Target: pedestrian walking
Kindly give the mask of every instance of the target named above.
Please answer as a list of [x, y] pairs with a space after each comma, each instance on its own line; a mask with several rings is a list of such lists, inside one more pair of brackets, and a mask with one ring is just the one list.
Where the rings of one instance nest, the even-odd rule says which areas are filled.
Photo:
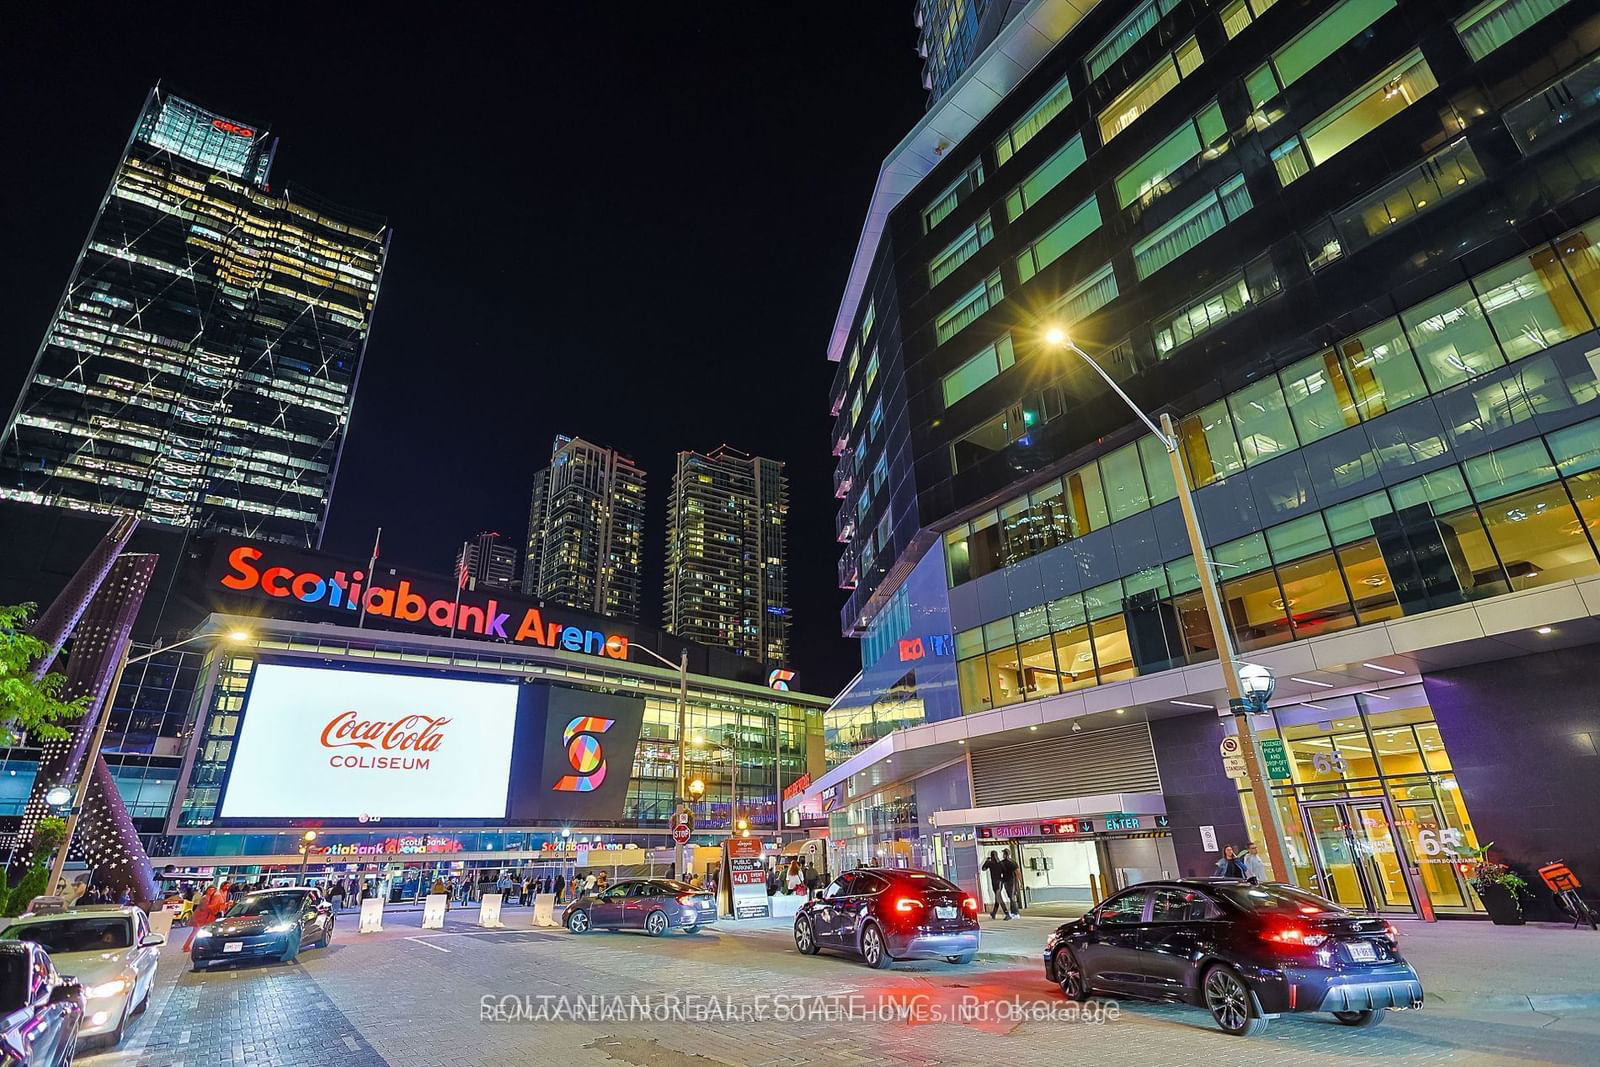
[[566, 886], [566, 880], [564, 874], [559, 873], [555, 876], [554, 885], [554, 892], [558, 903], [561, 899]]
[[1009, 904], [1002, 900], [1005, 889], [1004, 884], [1004, 868], [999, 852], [992, 850], [980, 869], [987, 872], [991, 891], [991, 918], [995, 918], [998, 911], [1004, 911], [1004, 916], [1008, 921], [1011, 917]]
[[336, 914], [341, 911], [345, 900], [346, 890], [342, 880], [334, 879], [329, 894], [330, 902]]
[[1245, 876], [1250, 883], [1257, 884], [1266, 881], [1267, 876], [1265, 866], [1259, 854], [1259, 846], [1252, 840], [1241, 856], [1245, 869]]
[[1012, 918], [1020, 917], [1021, 898], [1019, 882], [1020, 868], [1013, 858], [1008, 854], [1001, 859], [1002, 883], [1006, 896], [1009, 909], [1007, 917]]

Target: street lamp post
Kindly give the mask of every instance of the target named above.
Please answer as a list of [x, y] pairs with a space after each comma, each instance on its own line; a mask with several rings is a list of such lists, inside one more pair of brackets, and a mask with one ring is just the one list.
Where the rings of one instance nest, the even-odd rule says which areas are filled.
[[301, 843], [299, 850], [302, 857], [301, 884], [306, 885], [309, 856], [309, 849], [318, 836], [316, 830], [306, 830], [302, 836]]
[[[214, 635], [210, 633], [202, 633], [130, 658], [128, 654], [129, 645], [124, 644], [121, 658], [102, 703], [100, 714], [90, 746], [79, 768], [78, 778], [68, 816], [67, 827], [57, 851], [48, 884], [50, 892], [54, 892], [62, 879], [72, 841], [80, 820], [92, 774], [99, 758], [113, 708], [114, 702], [127, 666], [146, 660]], [[225, 635], [228, 640], [240, 642], [249, 640], [251, 636], [247, 631], [233, 631]]]
[[[686, 776], [687, 721], [688, 647], [682, 648], [679, 660], [676, 664], [647, 647], [636, 643], [629, 643], [629, 648], [643, 652], [665, 666], [679, 672], [679, 682], [677, 704], [677, 731], [678, 747], [675, 794], [680, 806], [678, 810], [690, 810]], [[691, 842], [680, 847], [678, 869], [681, 874], [685, 869], [686, 862], [684, 858], [693, 847]]]
[[1161, 414], [1159, 427], [1088, 353], [1073, 342], [1063, 328], [1051, 327], [1044, 338], [1053, 347], [1069, 349], [1081, 358], [1113, 391], [1167, 450], [1176, 492], [1195, 564], [1195, 569], [1229, 699], [1229, 710], [1234, 716], [1246, 764], [1251, 796], [1266, 842], [1271, 873], [1279, 879], [1293, 880], [1283, 845], [1283, 831], [1263, 773], [1258, 744], [1250, 714], [1252, 708], [1243, 688], [1230, 632], [1206, 548], [1188, 476], [1170, 414]]

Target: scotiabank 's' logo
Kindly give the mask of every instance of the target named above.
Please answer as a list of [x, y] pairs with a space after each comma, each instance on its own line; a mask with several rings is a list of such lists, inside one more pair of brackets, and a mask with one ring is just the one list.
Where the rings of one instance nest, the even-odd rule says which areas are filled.
[[[436, 752], [444, 738], [443, 727], [451, 722], [449, 717], [412, 714], [390, 721], [360, 719], [355, 711], [346, 711], [331, 719], [321, 733], [320, 741], [323, 747], [333, 749], [354, 747], [359, 749], [388, 752]], [[374, 756], [335, 754], [330, 759], [330, 766], [357, 769], [426, 770], [430, 765], [429, 759], [412, 756]]]
[[562, 777], [553, 787], [554, 791], [588, 792], [599, 788], [606, 776], [606, 764], [598, 735], [605, 733], [614, 725], [615, 720], [588, 716], [581, 716], [571, 720], [563, 732], [563, 739], [571, 767], [580, 773]]

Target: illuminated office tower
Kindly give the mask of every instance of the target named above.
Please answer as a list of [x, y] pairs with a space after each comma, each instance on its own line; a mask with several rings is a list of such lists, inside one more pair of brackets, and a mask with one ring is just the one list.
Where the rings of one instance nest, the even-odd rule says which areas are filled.
[[[539, 582], [536, 590], [528, 590], [543, 600], [624, 620], [637, 621], [640, 613], [642, 547], [645, 512], [645, 472], [620, 452], [576, 438], [557, 436], [549, 465], [537, 481], [546, 488], [542, 524], [536, 537], [530, 532], [530, 560], [536, 551], [539, 558]], [[532, 512], [539, 511], [537, 491]]]
[[0, 441], [0, 497], [104, 513], [137, 513], [147, 521], [315, 545], [321, 539], [386, 256], [390, 229], [380, 220], [267, 184], [277, 139], [252, 124], [225, 118], [157, 88], [148, 95]]
[[454, 572], [459, 582], [468, 579], [474, 588], [492, 588], [510, 590], [516, 588], [517, 550], [497, 532], [484, 531], [463, 544], [457, 555]]
[[530, 497], [528, 528], [528, 538], [524, 556], [521, 588], [524, 594], [534, 596], [538, 593], [542, 555], [543, 533], [549, 482], [549, 468], [543, 468], [535, 473], [533, 487]]
[[787, 663], [790, 619], [787, 591], [786, 556], [787, 483], [782, 462], [748, 455], [723, 445], [709, 453], [679, 452], [668, 510], [668, 540], [663, 602], [664, 629], [688, 639], [780, 665]]

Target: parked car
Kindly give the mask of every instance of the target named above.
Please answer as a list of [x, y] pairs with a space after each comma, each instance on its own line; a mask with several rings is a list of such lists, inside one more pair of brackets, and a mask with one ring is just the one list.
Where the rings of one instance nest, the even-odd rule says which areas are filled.
[[303, 947], [324, 948], [331, 942], [335, 920], [332, 908], [313, 887], [286, 887], [249, 893], [232, 905], [222, 918], [197, 929], [191, 951], [192, 967], [199, 971], [214, 962], [266, 957], [288, 962], [294, 960]]
[[27, 941], [44, 948], [59, 971], [77, 980], [83, 987], [84, 1008], [78, 1035], [83, 1038], [108, 1038], [109, 1045], [120, 1043], [128, 1020], [146, 1009], [164, 936], [151, 932], [145, 912], [136, 906], [92, 905], [67, 910], [24, 915], [0, 932], [0, 941]]
[[952, 964], [969, 963], [979, 948], [978, 902], [956, 885], [930, 872], [888, 868], [859, 868], [845, 872], [798, 909], [793, 928], [797, 950], [811, 956], [823, 948], [856, 954], [872, 968], [883, 968], [898, 959], [943, 959]]
[[691, 935], [717, 919], [716, 897], [709, 892], [672, 878], [630, 879], [584, 893], [565, 908], [562, 922], [572, 933], [581, 934], [596, 929], [640, 929], [655, 937], [675, 928]]
[[76, 979], [62, 978], [45, 950], [29, 941], [0, 941], [0, 1067], [66, 1067], [73, 1062], [83, 1008], [83, 989]]
[[1144, 883], [1112, 897], [1080, 919], [1062, 925], [1045, 941], [1045, 973], [1071, 1000], [1084, 1001], [1097, 992], [1190, 1004], [1208, 1009], [1222, 1030], [1242, 1037], [1261, 1033], [1270, 1018], [1293, 1012], [1331, 1012], [1342, 1025], [1366, 1028], [1380, 1023], [1388, 1010], [1420, 1008], [1425, 994], [1416, 972], [1398, 952], [1398, 931], [1381, 917], [1353, 913], [1321, 897], [1290, 886], [1225, 879], [1198, 879]]

